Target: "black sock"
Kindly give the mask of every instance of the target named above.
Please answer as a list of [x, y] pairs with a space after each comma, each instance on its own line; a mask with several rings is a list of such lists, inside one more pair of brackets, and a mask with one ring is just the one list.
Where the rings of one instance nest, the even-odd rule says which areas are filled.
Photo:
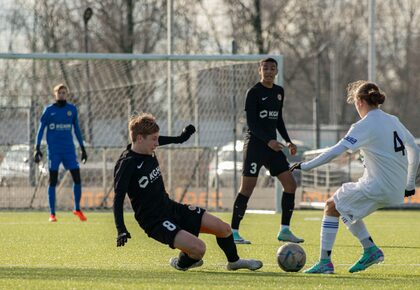
[[234, 241], [232, 233], [231, 235], [225, 238], [221, 238], [217, 237], [217, 242], [219, 246], [224, 252], [229, 262], [234, 262], [238, 260], [240, 258], [239, 257], [237, 253], [237, 249]]
[[187, 253], [182, 252], [181, 251], [179, 255], [178, 266], [183, 269], [188, 268], [195, 263], [199, 261], [200, 260], [193, 259], [186, 254]]
[[249, 198], [244, 195], [240, 193], [239, 192], [234, 202], [233, 211], [231, 225], [232, 229], [239, 229], [239, 225], [245, 213], [247, 206], [247, 205]]
[[281, 224], [284, 225], [290, 225], [290, 221], [292, 216], [295, 204], [294, 200], [296, 196], [292, 193], [283, 192], [281, 205], [282, 209], [282, 213]]

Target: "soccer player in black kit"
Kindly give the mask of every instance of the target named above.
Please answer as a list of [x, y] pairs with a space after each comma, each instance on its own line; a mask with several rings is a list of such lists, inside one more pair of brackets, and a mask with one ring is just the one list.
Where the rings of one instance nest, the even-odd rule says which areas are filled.
[[280, 241], [286, 241], [298, 243], [305, 241], [297, 237], [290, 231], [290, 222], [294, 207], [294, 202], [296, 187], [296, 183], [289, 169], [289, 164], [282, 150], [285, 146], [277, 140], [276, 129], [286, 142], [291, 155], [295, 155], [297, 150], [296, 145], [292, 143], [286, 129], [282, 116], [282, 111], [284, 96], [284, 91], [282, 87], [273, 83], [278, 72], [277, 61], [272, 58], [267, 58], [259, 61], [259, 68], [260, 82], [248, 90], [247, 94], [245, 107], [248, 129], [245, 138], [243, 153], [244, 157], [241, 184], [240, 190], [234, 202], [233, 213], [231, 225], [233, 232], [235, 243], [240, 244], [250, 244], [251, 242], [241, 237], [239, 233], [239, 225], [245, 213], [248, 201], [256, 185], [259, 171], [261, 166], [265, 166], [270, 172], [270, 176], [276, 176], [282, 184], [284, 190], [281, 203], [282, 210], [281, 227], [277, 239]]
[[116, 164], [114, 172], [114, 187], [115, 193], [113, 209], [116, 227], [118, 232], [117, 241], [117, 247], [125, 245], [131, 236], [124, 224], [123, 205], [126, 193], [128, 193], [136, 220], [148, 236], [172, 248], [176, 248], [181, 251], [179, 256], [170, 259], [170, 265], [176, 269], [182, 271], [201, 266], [206, 249], [205, 243], [198, 238], [199, 233], [206, 233], [215, 235], [219, 246], [224, 252], [228, 260], [227, 269], [232, 270], [245, 269], [256, 270], [262, 267], [262, 261], [239, 259], [230, 226], [218, 218], [208, 213], [204, 209], [190, 205], [180, 204], [170, 199], [165, 189], [158, 161], [154, 153], [157, 146], [173, 143], [183, 143], [196, 131], [192, 125], [187, 126], [180, 136], [173, 137], [167, 136], [159, 136], [159, 127], [151, 114], [143, 113], [132, 118], [129, 124], [130, 138], [132, 142], [122, 154]]

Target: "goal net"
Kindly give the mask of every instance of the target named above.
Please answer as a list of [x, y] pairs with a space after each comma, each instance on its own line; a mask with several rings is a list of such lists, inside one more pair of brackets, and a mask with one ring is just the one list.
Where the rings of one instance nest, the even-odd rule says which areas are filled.
[[[32, 159], [36, 135], [40, 117], [45, 106], [54, 102], [52, 88], [59, 83], [65, 83], [70, 89], [69, 102], [77, 106], [79, 113], [79, 121], [89, 157], [87, 164], [80, 164], [82, 179], [82, 206], [86, 208], [111, 207], [113, 192], [113, 170], [116, 159], [128, 143], [127, 121], [135, 112], [149, 112], [156, 116], [163, 135], [179, 135], [184, 127], [190, 123], [195, 125], [199, 131], [186, 144], [159, 148], [158, 155], [168, 191], [177, 199], [207, 207], [228, 207], [233, 200], [231, 187], [223, 192], [209, 181], [209, 166], [220, 148], [236, 139], [241, 139], [245, 121], [243, 113], [246, 90], [258, 81], [258, 60], [268, 56], [258, 55], [199, 56], [105, 54], [0, 54], [0, 73], [2, 81], [2, 90], [0, 97], [0, 208], [47, 208], [48, 169], [45, 144], [41, 145], [44, 155], [43, 162], [38, 166]], [[57, 208], [62, 209], [72, 208], [72, 175], [60, 170], [57, 188]], [[282, 56], [278, 57], [280, 79], [282, 75]]]

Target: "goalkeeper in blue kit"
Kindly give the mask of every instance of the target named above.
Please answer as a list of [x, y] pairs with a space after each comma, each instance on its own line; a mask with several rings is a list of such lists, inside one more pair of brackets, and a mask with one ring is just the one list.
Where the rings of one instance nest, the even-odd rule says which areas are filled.
[[84, 164], [87, 159], [87, 154], [84, 145], [83, 140], [78, 122], [78, 113], [77, 108], [73, 104], [67, 103], [68, 89], [64, 84], [60, 84], [54, 87], [54, 93], [56, 102], [47, 106], [44, 110], [41, 117], [36, 142], [36, 150], [34, 156], [34, 162], [39, 163], [43, 156], [40, 147], [45, 128], [47, 128], [46, 136], [49, 171], [49, 177], [48, 196], [50, 211], [49, 222], [57, 222], [55, 208], [56, 187], [58, 179], [58, 169], [61, 162], [65, 169], [70, 171], [73, 179], [74, 203], [74, 209], [73, 213], [82, 221], [86, 221], [87, 219], [80, 209], [81, 192], [81, 181], [80, 172], [73, 141], [73, 129], [82, 151], [81, 160]]

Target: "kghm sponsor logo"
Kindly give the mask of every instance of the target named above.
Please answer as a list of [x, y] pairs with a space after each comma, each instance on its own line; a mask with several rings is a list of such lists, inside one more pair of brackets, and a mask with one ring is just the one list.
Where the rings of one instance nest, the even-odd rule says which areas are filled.
[[161, 172], [159, 167], [154, 168], [149, 174], [149, 176], [142, 176], [138, 181], [139, 186], [140, 188], [144, 188], [150, 183], [148, 182], [152, 183], [158, 179], [161, 175]]
[[264, 111], [260, 111], [259, 115], [261, 119], [268, 117], [270, 119], [277, 119], [278, 117], [278, 111], [272, 111], [262, 110]]
[[157, 167], [150, 172], [152, 173], [149, 173], [149, 178], [151, 182], [154, 182], [157, 178], [161, 176], [160, 168], [158, 167]]
[[64, 131], [73, 129], [72, 128], [72, 124], [64, 124], [60, 123], [58, 124], [53, 123], [49, 124], [49, 129], [52, 130], [59, 130]]
[[262, 111], [261, 111], [259, 115], [260, 115], [260, 118], [266, 118], [268, 114], [269, 113], [265, 110], [264, 110]]
[[138, 183], [140, 188], [144, 188], [148, 185], [149, 181], [147, 177], [148, 176], [143, 176], [139, 179]]

